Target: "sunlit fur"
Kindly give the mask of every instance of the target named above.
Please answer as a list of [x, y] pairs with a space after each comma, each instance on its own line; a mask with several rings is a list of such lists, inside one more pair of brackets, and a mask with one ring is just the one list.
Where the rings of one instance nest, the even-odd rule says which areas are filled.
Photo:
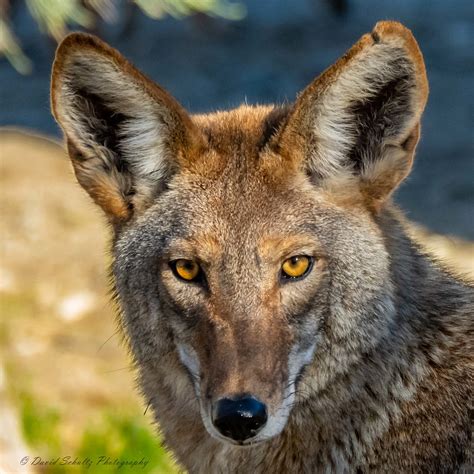
[[[234, 110], [191, 116], [167, 93], [140, 73], [117, 52], [94, 37], [80, 34], [69, 36], [59, 48], [53, 70], [52, 109], [63, 129], [77, 179], [108, 217], [114, 231], [112, 275], [122, 311], [122, 324], [137, 368], [142, 393], [151, 406], [166, 443], [183, 467], [191, 472], [297, 473], [334, 472], [468, 472], [473, 469], [472, 421], [473, 395], [473, 286], [451, 275], [418, 248], [407, 235], [403, 217], [390, 201], [392, 193], [411, 170], [428, 88], [422, 56], [410, 31], [396, 22], [380, 22], [335, 64], [313, 81], [290, 106], [242, 106]], [[247, 393], [261, 400], [268, 407], [268, 423], [242, 446], [221, 435], [212, 423], [212, 407], [218, 399]], [[301, 278], [284, 280], [281, 273], [284, 260], [296, 255], [310, 256], [314, 265]], [[178, 277], [169, 263], [181, 259], [198, 262], [202, 278], [187, 282]]]

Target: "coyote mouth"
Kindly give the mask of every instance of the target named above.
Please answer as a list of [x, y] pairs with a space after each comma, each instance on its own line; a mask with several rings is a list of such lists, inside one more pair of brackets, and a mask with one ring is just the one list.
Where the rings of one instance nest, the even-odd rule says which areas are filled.
[[206, 427], [207, 430], [211, 436], [224, 444], [235, 446], [242, 448], [251, 448], [261, 444], [269, 440], [275, 436], [267, 436], [259, 438], [257, 433], [254, 437], [243, 440], [235, 440], [231, 438], [224, 436], [217, 432], [217, 430], [212, 430], [212, 432]]

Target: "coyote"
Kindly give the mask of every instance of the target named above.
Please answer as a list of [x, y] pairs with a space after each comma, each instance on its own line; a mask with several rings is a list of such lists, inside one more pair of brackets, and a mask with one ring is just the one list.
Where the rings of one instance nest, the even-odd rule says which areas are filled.
[[165, 443], [188, 472], [283, 473], [348, 472], [467, 472], [473, 469], [474, 306], [473, 287], [448, 273], [409, 238], [403, 217], [391, 201], [391, 195], [411, 169], [429, 88], [422, 55], [410, 31], [397, 22], [380, 22], [333, 65], [312, 82], [290, 106], [246, 106], [205, 115], [190, 115], [164, 90], [138, 71], [117, 51], [93, 36], [72, 33], [58, 48], [52, 74], [52, 111], [63, 130], [77, 180], [106, 214], [113, 230], [111, 274], [122, 311], [121, 322], [138, 371], [141, 391], [151, 405]]

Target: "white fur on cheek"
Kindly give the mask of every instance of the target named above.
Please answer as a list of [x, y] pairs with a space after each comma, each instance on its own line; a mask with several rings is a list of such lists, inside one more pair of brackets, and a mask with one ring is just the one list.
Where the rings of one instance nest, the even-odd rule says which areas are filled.
[[197, 396], [199, 397], [200, 389], [200, 365], [198, 357], [196, 352], [189, 346], [184, 344], [178, 343], [177, 346], [180, 359], [183, 364], [188, 370], [192, 377], [195, 391]]
[[302, 350], [297, 346], [293, 346], [288, 358], [288, 382], [287, 387], [283, 395], [283, 400], [281, 405], [278, 409], [275, 414], [270, 414], [268, 420], [267, 424], [263, 430], [259, 433], [257, 437], [251, 440], [251, 442], [259, 442], [277, 435], [283, 430], [286, 424], [295, 400], [295, 380], [298, 375], [304, 366], [308, 365], [312, 360], [316, 346], [316, 342], [306, 349]]

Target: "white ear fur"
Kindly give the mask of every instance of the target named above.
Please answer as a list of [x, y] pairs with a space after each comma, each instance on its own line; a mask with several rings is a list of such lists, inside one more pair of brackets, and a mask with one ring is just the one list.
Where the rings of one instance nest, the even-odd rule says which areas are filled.
[[86, 156], [95, 154], [98, 147], [107, 146], [103, 143], [98, 143], [92, 132], [99, 125], [100, 117], [94, 118], [94, 101], [87, 102], [87, 97], [96, 96], [113, 114], [126, 114], [126, 119], [119, 125], [117, 130], [118, 150], [126, 161], [139, 176], [161, 178], [164, 174], [166, 163], [166, 150], [164, 144], [167, 132], [165, 128], [164, 119], [169, 113], [157, 103], [134, 80], [117, 67], [111, 59], [101, 56], [94, 52], [82, 52], [70, 58], [59, 89], [57, 116], [67, 135]]
[[[426, 102], [428, 90], [426, 74], [421, 54], [411, 32], [397, 22], [379, 22], [371, 34], [364, 35], [337, 63], [326, 71], [303, 91], [296, 103], [293, 111], [279, 137], [281, 147], [289, 152], [300, 155], [306, 169], [322, 181], [339, 177], [344, 181], [343, 175], [357, 175], [365, 181], [364, 186], [368, 190], [367, 182], [376, 181], [383, 175], [385, 179], [392, 167], [401, 181], [409, 171], [418, 133], [420, 118]], [[399, 181], [393, 180], [392, 184], [395, 188]]]
[[[308, 165], [324, 177], [330, 176], [350, 165], [347, 159], [352, 150], [356, 147], [360, 131], [360, 125], [352, 109], [354, 104], [368, 102], [376, 99], [378, 94], [385, 84], [395, 81], [401, 75], [400, 67], [406, 54], [402, 48], [396, 48], [393, 44], [387, 45], [374, 45], [371, 49], [360, 54], [356, 61], [347, 68], [342, 70], [334, 82], [319, 99], [312, 104], [314, 121], [313, 126], [313, 132], [317, 140], [317, 145], [314, 150], [314, 155]], [[404, 116], [399, 116], [399, 128], [396, 135], [386, 129], [384, 139], [386, 145], [396, 145], [404, 142], [419, 119], [419, 113], [408, 113]], [[416, 98], [414, 93], [408, 100], [415, 102]], [[415, 72], [407, 72], [413, 75]], [[407, 63], [405, 67], [410, 67]]]
[[[95, 37], [83, 34], [74, 34], [67, 37], [58, 48], [52, 74], [52, 104], [53, 112], [65, 134], [76, 175], [81, 184], [101, 207], [113, 218], [129, 216], [131, 208], [150, 199], [153, 193], [176, 166], [178, 151], [195, 142], [197, 134], [189, 117], [177, 102], [167, 93], [140, 73], [116, 51]], [[110, 208], [107, 195], [114, 197], [114, 205]], [[121, 199], [124, 206], [117, 206]]]

